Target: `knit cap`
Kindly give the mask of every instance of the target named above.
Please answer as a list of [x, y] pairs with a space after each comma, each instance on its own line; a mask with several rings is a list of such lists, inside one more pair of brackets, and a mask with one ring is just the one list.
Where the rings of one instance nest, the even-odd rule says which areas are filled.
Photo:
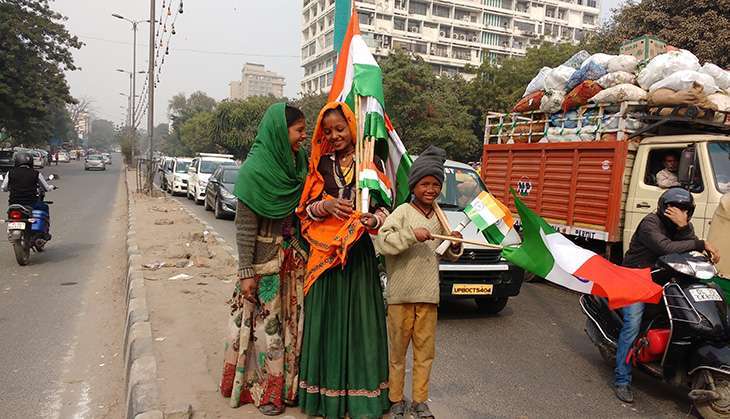
[[417, 183], [423, 178], [427, 176], [434, 176], [442, 185], [444, 180], [444, 165], [446, 158], [446, 151], [431, 144], [427, 149], [423, 151], [413, 163], [410, 170], [408, 178], [409, 189], [412, 191]]

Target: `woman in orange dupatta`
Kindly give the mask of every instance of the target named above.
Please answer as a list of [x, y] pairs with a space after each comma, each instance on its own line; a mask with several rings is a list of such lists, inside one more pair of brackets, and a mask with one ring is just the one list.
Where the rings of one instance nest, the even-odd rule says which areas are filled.
[[388, 389], [388, 354], [385, 312], [375, 252], [369, 233], [375, 233], [387, 215], [387, 210], [379, 208], [372, 214], [360, 214], [353, 210], [355, 194], [355, 164], [354, 157], [356, 132], [355, 115], [345, 103], [332, 102], [325, 106], [320, 113], [313, 137], [309, 171], [297, 215], [302, 219], [302, 233], [311, 246], [304, 287], [305, 294], [303, 343], [300, 364], [300, 379], [299, 402], [304, 414], [329, 418], [379, 418], [389, 410]]

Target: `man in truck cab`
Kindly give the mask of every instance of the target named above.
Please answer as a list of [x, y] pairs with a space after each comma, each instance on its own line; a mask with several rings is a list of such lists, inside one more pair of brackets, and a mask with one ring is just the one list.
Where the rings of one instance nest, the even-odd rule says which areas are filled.
[[[624, 266], [634, 268], [653, 268], [659, 257], [669, 254], [696, 251], [706, 251], [713, 263], [719, 262], [719, 251], [708, 242], [698, 239], [690, 222], [695, 206], [692, 194], [683, 188], [673, 187], [664, 192], [659, 198], [656, 212], [646, 215], [640, 223], [632, 237], [629, 248], [624, 258]], [[622, 401], [628, 403], [633, 403], [633, 394], [630, 387], [631, 379], [631, 361], [627, 359], [630, 350], [638, 335], [645, 303], [636, 303], [621, 309], [624, 322], [618, 338], [614, 376], [615, 395]]]
[[666, 189], [680, 186], [678, 175], [679, 161], [678, 156], [672, 152], [667, 152], [664, 156], [662, 161], [665, 169], [660, 170], [656, 175], [656, 182], [658, 187]]

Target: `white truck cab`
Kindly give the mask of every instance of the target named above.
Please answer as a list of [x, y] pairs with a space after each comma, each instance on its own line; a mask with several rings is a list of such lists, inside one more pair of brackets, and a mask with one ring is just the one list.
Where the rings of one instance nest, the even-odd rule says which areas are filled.
[[193, 199], [196, 204], [202, 205], [205, 198], [205, 192], [208, 180], [214, 171], [221, 165], [227, 164], [236, 165], [233, 155], [209, 153], [199, 153], [192, 161], [188, 169], [188, 186], [186, 194], [188, 199]]

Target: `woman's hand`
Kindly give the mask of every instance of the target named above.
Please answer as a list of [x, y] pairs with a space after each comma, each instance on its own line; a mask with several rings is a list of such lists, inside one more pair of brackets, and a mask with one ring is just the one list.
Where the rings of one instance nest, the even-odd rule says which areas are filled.
[[712, 263], [715, 264], [719, 263], [720, 257], [720, 255], [718, 249], [709, 243], [710, 242], [705, 241], [705, 250], [708, 254], [710, 258]]
[[245, 279], [240, 279], [240, 287], [242, 296], [247, 300], [253, 303], [256, 303], [257, 283], [256, 278], [247, 278]]
[[360, 222], [367, 228], [369, 229], [373, 229], [377, 226], [378, 220], [376, 216], [370, 213], [363, 213], [360, 218]]
[[424, 242], [428, 240], [433, 240], [431, 233], [428, 229], [424, 228], [420, 227], [422, 228], [417, 228], [413, 229], [413, 232], [417, 241], [420, 242]]
[[324, 202], [323, 207], [326, 212], [331, 215], [341, 220], [346, 220], [352, 214], [353, 210], [353, 205], [351, 200], [343, 199], [329, 199]]

